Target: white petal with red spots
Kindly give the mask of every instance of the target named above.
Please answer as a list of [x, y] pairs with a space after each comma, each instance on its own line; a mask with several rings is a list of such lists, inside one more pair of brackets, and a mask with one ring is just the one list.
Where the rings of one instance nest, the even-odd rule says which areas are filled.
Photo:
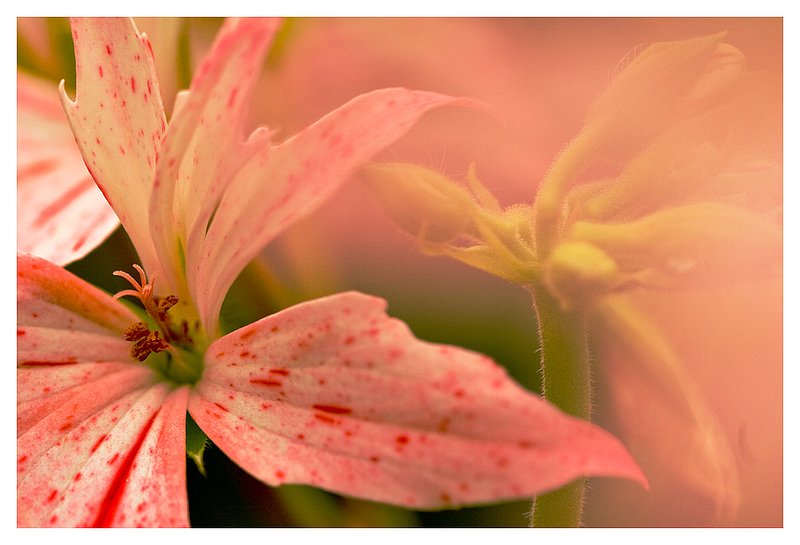
[[413, 507], [428, 508], [536, 495], [583, 475], [623, 476], [645, 482], [639, 469], [618, 441], [594, 425], [569, 417], [511, 381], [503, 370], [484, 356], [453, 347], [425, 343], [414, 338], [403, 323], [385, 316], [383, 300], [348, 292], [302, 304], [252, 324], [217, 341], [208, 349], [205, 373], [189, 403], [190, 413], [211, 439], [237, 463], [267, 484], [306, 483], [348, 495]]
[[62, 103], [89, 171], [109, 201], [133, 242], [146, 270], [154, 272], [159, 269], [150, 236], [148, 212], [152, 181], [161, 139], [166, 127], [166, 120], [156, 76], [152, 50], [146, 37], [137, 32], [132, 20], [123, 18], [71, 19], [76, 61], [76, 97], [73, 102], [65, 93], [63, 83], [60, 89]]

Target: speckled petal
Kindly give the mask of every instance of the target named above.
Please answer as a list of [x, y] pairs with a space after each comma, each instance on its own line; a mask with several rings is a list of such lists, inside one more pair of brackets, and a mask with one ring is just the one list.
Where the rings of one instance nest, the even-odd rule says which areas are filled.
[[18, 71], [17, 87], [17, 245], [19, 250], [39, 256], [61, 265], [77, 260], [99, 245], [119, 224], [117, 217], [106, 201], [87, 170], [58, 99], [57, 86]]
[[119, 302], [57, 266], [39, 258], [18, 253], [17, 402], [18, 525], [23, 526], [124, 526], [135, 525], [186, 526], [188, 522], [185, 487], [184, 426], [188, 392], [184, 389], [170, 396], [173, 387], [159, 382], [151, 369], [129, 357], [130, 343], [123, 340], [121, 330], [137, 318]]
[[76, 60], [77, 85], [75, 102], [69, 99], [62, 84], [60, 88], [61, 99], [86, 164], [95, 181], [107, 198], [134, 243], [146, 270], [154, 273], [158, 268], [149, 232], [148, 208], [153, 176], [162, 134], [167, 126], [156, 76], [152, 51], [147, 37], [139, 34], [130, 18], [79, 18], [71, 20]]
[[532, 496], [562, 485], [581, 475], [619, 476], [646, 482], [635, 462], [617, 440], [594, 425], [568, 417], [510, 380], [503, 370], [486, 357], [454, 347], [426, 343], [415, 339], [403, 323], [384, 314], [385, 301], [356, 293], [345, 293], [298, 305], [239, 330], [215, 342], [208, 350], [205, 374], [189, 401], [189, 412], [208, 435], [234, 461], [267, 484], [304, 483], [348, 495], [417, 508], [432, 508]]
[[[264, 56], [280, 21], [267, 18], [226, 19], [209, 53], [196, 72], [188, 92], [181, 94], [164, 138], [155, 174], [154, 189], [150, 204], [151, 232], [167, 275], [174, 275], [183, 269], [182, 256], [186, 253], [188, 234], [200, 222], [203, 233], [221, 194], [235, 172], [257, 150], [268, 142], [268, 131], [259, 128], [246, 143], [245, 132], [252, 90], [260, 74]], [[181, 280], [176, 276], [168, 279], [174, 285], [180, 285]]]
[[[28, 328], [54, 329], [66, 331], [79, 331], [113, 336], [122, 340], [122, 333], [126, 327], [139, 320], [133, 312], [107, 294], [58, 266], [43, 259], [17, 252], [17, 309], [18, 339], [23, 339]], [[27, 345], [21, 343], [20, 350]]]
[[23, 526], [133, 526], [146, 524], [153, 526], [188, 526], [185, 485], [184, 427], [187, 390], [183, 389], [170, 395], [171, 388], [165, 384], [152, 384], [153, 376], [146, 372], [136, 380], [121, 373], [113, 373], [80, 387], [68, 401], [53, 411], [18, 438], [18, 525]]
[[209, 330], [213, 331], [220, 306], [229, 287], [243, 267], [268, 243], [295, 221], [309, 213], [331, 196], [359, 165], [405, 134], [424, 113], [436, 107], [447, 105], [463, 105], [481, 107], [477, 102], [428, 92], [393, 88], [374, 91], [357, 97], [329, 114], [280, 145], [262, 149], [243, 165], [225, 191], [209, 227], [198, 224], [190, 237], [187, 258], [187, 272], [191, 290], [201, 314]]

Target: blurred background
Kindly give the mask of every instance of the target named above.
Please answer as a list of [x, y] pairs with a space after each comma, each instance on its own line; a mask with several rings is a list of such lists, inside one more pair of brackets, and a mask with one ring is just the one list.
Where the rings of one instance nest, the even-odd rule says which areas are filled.
[[[262, 81], [252, 103], [252, 128], [262, 124], [278, 131], [274, 140], [283, 140], [356, 95], [381, 87], [401, 86], [481, 99], [497, 108], [500, 119], [478, 112], [449, 108], [431, 112], [405, 137], [379, 158], [423, 164], [456, 179], [464, 179], [469, 163], [476, 163], [478, 178], [506, 205], [532, 202], [548, 165], [580, 128], [587, 108], [618, 71], [625, 56], [653, 42], [684, 39], [720, 31], [772, 85], [776, 93], [767, 97], [781, 110], [783, 21], [775, 18], [474, 18], [287, 19], [264, 66]], [[490, 355], [527, 389], [539, 390], [536, 327], [528, 294], [517, 286], [443, 258], [422, 256], [414, 240], [394, 225], [357, 177], [329, 202], [276, 240], [233, 286], [222, 313], [230, 330], [297, 302], [340, 291], [357, 290], [387, 298], [390, 314], [405, 321], [420, 339], [463, 346]], [[774, 276], [736, 286], [637, 296], [637, 302], [665, 332], [722, 424], [735, 452], [743, 493], [741, 507], [733, 518], [719, 520], [712, 498], [695, 491], [640, 451], [635, 453], [652, 483], [650, 492], [623, 481], [591, 478], [585, 512], [586, 526], [783, 526], [782, 278]], [[451, 526], [512, 527], [528, 525], [529, 501], [426, 513], [344, 498], [303, 486], [268, 487], [250, 477], [212, 446], [206, 452], [206, 477], [187, 464], [192, 526]], [[135, 19], [153, 43], [165, 107], [170, 112], [176, 90], [187, 87], [193, 70], [213, 40], [221, 19]], [[64, 77], [74, 87], [74, 61], [68, 23], [65, 19], [18, 19], [18, 68], [55, 84]], [[105, 271], [127, 267], [137, 259], [120, 228], [103, 245], [68, 269], [113, 292], [118, 286]], [[617, 434], [622, 416], [612, 412], [599, 353], [594, 371], [597, 393], [595, 422]], [[780, 126], [769, 159], [782, 162]], [[681, 464], [681, 444], [674, 444], [674, 458]]]

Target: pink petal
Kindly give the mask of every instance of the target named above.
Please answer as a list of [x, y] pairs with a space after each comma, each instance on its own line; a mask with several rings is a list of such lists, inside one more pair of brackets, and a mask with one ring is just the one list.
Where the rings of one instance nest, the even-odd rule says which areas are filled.
[[65, 264], [81, 258], [101, 243], [118, 226], [118, 219], [88, 173], [58, 99], [56, 86], [18, 72], [17, 83], [17, 242], [19, 250], [38, 255], [58, 264]]
[[213, 343], [207, 353], [205, 374], [189, 402], [190, 413], [207, 434], [230, 458], [267, 484], [304, 483], [353, 496], [418, 508], [429, 508], [535, 495], [562, 485], [582, 475], [620, 476], [646, 482], [639, 468], [618, 441], [594, 425], [566, 416], [511, 381], [502, 369], [483, 356], [456, 348], [417, 341], [402, 322], [384, 315], [385, 301], [356, 293], [345, 293], [299, 305], [239, 330]]
[[43, 259], [24, 254], [17, 253], [17, 305], [18, 339], [24, 338], [26, 328], [46, 328], [112, 335], [122, 340], [122, 330], [140, 319], [121, 303], [105, 293], [61, 268]]
[[[166, 133], [156, 170], [153, 195], [150, 202], [151, 232], [167, 275], [184, 269], [176, 241], [180, 241], [185, 251], [189, 234], [197, 223], [201, 223], [203, 233], [223, 190], [235, 172], [267, 139], [267, 131], [259, 130], [245, 143], [245, 124], [252, 91], [259, 75], [265, 53], [278, 26], [279, 19], [227, 19], [212, 47], [193, 79], [189, 92], [181, 95]], [[181, 284], [176, 275], [169, 280], [176, 285]]]
[[438, 106], [459, 104], [477, 106], [476, 102], [427, 92], [395, 88], [374, 91], [355, 98], [277, 147], [264, 147], [240, 168], [223, 195], [209, 228], [198, 224], [188, 240], [187, 269], [191, 290], [209, 331], [214, 330], [219, 309], [226, 292], [243, 267], [268, 243], [291, 224], [319, 206], [348, 178], [359, 165], [399, 138], [427, 111]]
[[148, 208], [154, 170], [161, 137], [167, 125], [156, 76], [151, 47], [146, 37], [139, 34], [130, 19], [114, 18], [71, 19], [76, 60], [77, 82], [76, 101], [69, 100], [62, 83], [60, 89], [61, 99], [86, 164], [95, 181], [107, 198], [135, 245], [146, 270], [155, 272], [157, 262], [149, 233]]
[[23, 526], [128, 526], [145, 524], [157, 526], [187, 526], [188, 520], [185, 487], [185, 462], [183, 428], [188, 390], [182, 389], [171, 394], [167, 384], [148, 386], [113, 375], [83, 386], [69, 401], [55, 410], [18, 438], [18, 525]]
[[638, 312], [623, 296], [608, 297], [599, 308], [596, 322], [597, 346], [603, 355], [604, 369], [611, 387], [612, 401], [622, 429], [621, 433], [632, 450], [641, 454], [644, 463], [652, 464], [655, 471], [661, 470], [670, 479], [676, 479], [714, 501], [718, 517], [730, 520], [736, 513], [743, 501], [737, 457], [731, 440], [704, 395], [672, 346], [643, 312]]

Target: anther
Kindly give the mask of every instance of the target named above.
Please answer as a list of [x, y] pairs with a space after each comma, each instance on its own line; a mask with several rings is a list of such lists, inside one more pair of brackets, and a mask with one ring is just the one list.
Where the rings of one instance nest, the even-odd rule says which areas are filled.
[[144, 322], [136, 322], [125, 329], [123, 333], [125, 341], [137, 341], [147, 336], [151, 332]]
[[142, 363], [151, 353], [158, 353], [171, 347], [161, 338], [158, 331], [151, 331], [146, 336], [141, 338], [134, 343], [130, 351], [130, 355]]
[[156, 307], [158, 317], [161, 321], [165, 321], [167, 316], [167, 312], [174, 306], [178, 303], [179, 300], [177, 296], [173, 295], [168, 295], [165, 297], [155, 297], [154, 300]]

